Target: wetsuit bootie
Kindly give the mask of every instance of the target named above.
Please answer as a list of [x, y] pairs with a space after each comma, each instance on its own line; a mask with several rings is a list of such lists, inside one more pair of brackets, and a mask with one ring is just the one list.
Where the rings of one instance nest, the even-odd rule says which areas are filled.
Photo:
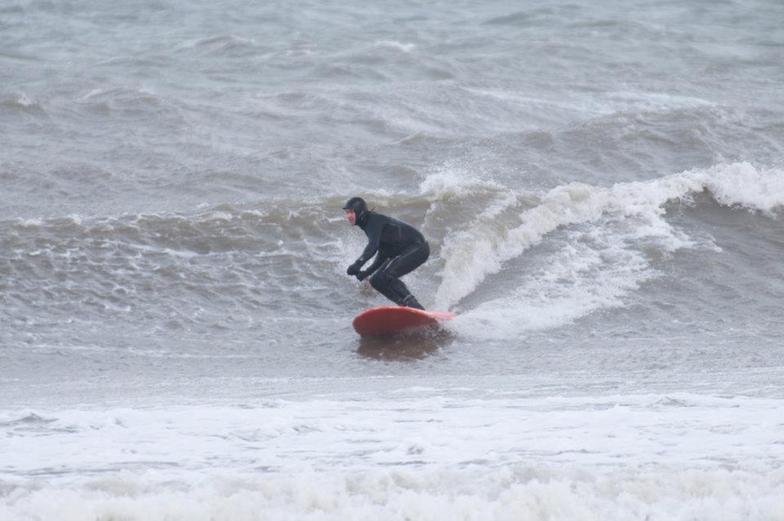
[[424, 308], [416, 299], [413, 295], [410, 294], [401, 301], [400, 305], [403, 306], [417, 309], [424, 310]]

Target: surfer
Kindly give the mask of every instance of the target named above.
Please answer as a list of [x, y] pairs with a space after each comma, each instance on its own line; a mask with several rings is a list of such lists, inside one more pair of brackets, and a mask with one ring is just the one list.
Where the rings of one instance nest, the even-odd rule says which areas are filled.
[[[347, 275], [354, 276], [361, 281], [369, 277], [372, 287], [400, 306], [424, 309], [399, 278], [414, 270], [426, 261], [430, 252], [429, 245], [421, 233], [413, 227], [396, 219], [368, 210], [366, 202], [361, 197], [351, 197], [343, 207], [348, 222], [361, 228], [368, 237], [368, 243], [361, 255], [347, 270]], [[365, 270], [361, 270], [362, 266], [376, 254], [375, 261]]]

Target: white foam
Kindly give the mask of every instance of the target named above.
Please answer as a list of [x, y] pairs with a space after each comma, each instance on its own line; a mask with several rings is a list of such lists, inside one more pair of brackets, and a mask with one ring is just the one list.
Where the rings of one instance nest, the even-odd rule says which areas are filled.
[[77, 487], [43, 486], [37, 489], [13, 491], [11, 505], [0, 505], [0, 519], [17, 521], [55, 519], [60, 521], [109, 520], [137, 521], [245, 521], [271, 519], [278, 521], [367, 519], [382, 520], [432, 520], [455, 519], [482, 520], [557, 520], [593, 519], [614, 520], [765, 521], [781, 521], [784, 508], [784, 471], [753, 472], [680, 470], [671, 472], [643, 470], [609, 473], [578, 468], [561, 470], [521, 464], [499, 469], [390, 470], [326, 473], [302, 471], [298, 474], [237, 476], [207, 479], [197, 485], [150, 480], [146, 475], [99, 479]]
[[3, 411], [0, 421], [5, 446], [0, 471], [0, 520], [107, 520], [380, 519], [705, 519], [781, 520], [784, 509], [784, 450], [775, 418], [782, 401], [760, 398], [703, 396], [694, 394], [535, 398], [513, 393], [493, 398], [471, 398], [423, 389], [409, 389], [386, 399], [368, 392], [349, 400], [269, 401], [254, 407], [173, 407], [154, 409]]
[[529, 275], [519, 288], [515, 288], [508, 294], [485, 302], [459, 317], [454, 324], [454, 330], [464, 336], [501, 339], [518, 336], [522, 332], [560, 326], [596, 310], [623, 305], [623, 296], [638, 288], [640, 283], [653, 276], [642, 254], [620, 248], [598, 251], [581, 244], [565, 246], [547, 267]]
[[691, 172], [682, 175], [701, 178], [706, 188], [710, 190], [714, 198], [723, 205], [738, 205], [748, 209], [770, 213], [784, 205], [784, 171], [780, 169], [758, 169], [746, 162], [733, 164], [726, 166], [717, 166], [702, 172]]
[[[169, 469], [174, 475], [207, 469], [250, 471], [259, 467], [289, 469], [310, 466], [321, 471], [362, 466], [459, 465], [481, 460], [492, 466], [519, 458], [541, 462], [588, 465], [639, 464], [713, 466], [719, 454], [726, 463], [745, 468], [747, 463], [779, 462], [784, 456], [777, 423], [769, 421], [781, 405], [780, 399], [728, 398], [693, 395], [533, 398], [512, 395], [484, 400], [424, 392], [383, 399], [368, 392], [369, 398], [345, 400], [315, 399], [305, 402], [275, 400], [256, 407], [177, 407], [142, 409], [8, 411], [1, 414], [0, 427], [4, 432], [3, 473], [12, 468], [15, 475], [55, 476], [62, 471], [76, 473], [144, 468]], [[29, 426], [28, 418], [46, 419]]]

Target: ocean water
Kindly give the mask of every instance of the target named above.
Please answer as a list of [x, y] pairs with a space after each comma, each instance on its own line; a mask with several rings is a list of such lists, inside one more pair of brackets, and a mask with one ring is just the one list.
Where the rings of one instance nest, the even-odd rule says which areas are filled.
[[[784, 5], [779, 0], [713, 1], [333, 2], [6, 0], [0, 3], [0, 521], [443, 520], [784, 520]], [[344, 272], [364, 246], [364, 234], [344, 221], [341, 205], [352, 195], [421, 229], [433, 247], [430, 261], [405, 279], [424, 306], [459, 315], [437, 335], [361, 341], [350, 326], [354, 315], [385, 300]]]

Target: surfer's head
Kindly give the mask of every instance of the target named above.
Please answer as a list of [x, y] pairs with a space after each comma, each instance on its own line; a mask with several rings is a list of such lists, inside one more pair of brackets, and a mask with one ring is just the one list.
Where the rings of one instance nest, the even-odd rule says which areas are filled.
[[368, 212], [367, 205], [363, 199], [359, 197], [353, 197], [347, 201], [343, 208], [345, 212], [347, 220], [353, 225], [355, 225], [362, 222]]

